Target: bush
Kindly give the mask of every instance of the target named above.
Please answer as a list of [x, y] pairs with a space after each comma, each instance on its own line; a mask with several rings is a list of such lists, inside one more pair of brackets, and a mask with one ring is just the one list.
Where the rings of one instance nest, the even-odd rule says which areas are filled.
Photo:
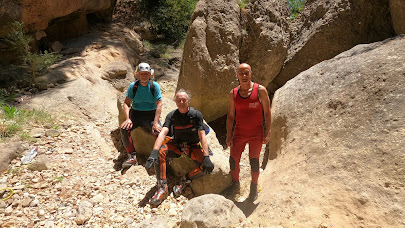
[[157, 33], [163, 35], [167, 38], [174, 41], [176, 45], [180, 44], [185, 37], [187, 32], [190, 20], [196, 4], [198, 0], [141, 0], [139, 3], [141, 9], [147, 13], [151, 22], [152, 26]]
[[304, 7], [306, 2], [306, 0], [287, 0], [287, 2], [289, 6], [291, 13], [290, 17], [292, 21], [298, 14], [299, 14]]
[[33, 40], [32, 36], [27, 35], [23, 24], [17, 21], [10, 24], [11, 30], [6, 39], [9, 43], [12, 49], [19, 57], [21, 61], [30, 73], [32, 77], [32, 81], [35, 82], [36, 80], [36, 76], [44, 74], [48, 68], [50, 66], [57, 61], [57, 60], [61, 55], [54, 53], [49, 53], [46, 51], [43, 53], [35, 53], [31, 52], [30, 44]]

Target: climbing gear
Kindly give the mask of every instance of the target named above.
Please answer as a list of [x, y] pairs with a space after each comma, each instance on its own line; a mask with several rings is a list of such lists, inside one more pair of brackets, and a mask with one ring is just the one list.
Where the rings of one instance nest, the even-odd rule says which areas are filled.
[[207, 174], [210, 174], [213, 170], [214, 169], [214, 165], [211, 161], [209, 156], [204, 156], [203, 165], [203, 169], [201, 170]]
[[151, 73], [152, 70], [149, 64], [144, 62], [141, 62], [137, 67], [135, 71], [135, 75], [138, 71], [138, 73], [141, 72], [146, 71], [150, 73]]
[[1, 193], [3, 190], [8, 190], [10, 192], [8, 196], [4, 198], [0, 199], [0, 201], [4, 201], [10, 198], [14, 193], [13, 189], [6, 187], [7, 188], [0, 189], [0, 193], [1, 196], [5, 194], [7, 192], [5, 191], [3, 192], [5, 193]]
[[161, 184], [162, 185], [158, 186], [158, 189], [152, 198], [151, 197], [150, 203], [151, 205], [156, 206], [160, 205], [163, 201], [163, 200], [167, 198], [168, 194], [168, 189], [167, 184]]
[[159, 150], [155, 149], [153, 149], [151, 153], [146, 162], [145, 167], [146, 169], [150, 169], [154, 163], [158, 160], [159, 156]]
[[251, 183], [250, 188], [250, 193], [248, 199], [251, 202], [255, 201], [257, 199], [258, 195], [257, 188], [258, 184]]
[[123, 161], [122, 167], [125, 168], [129, 167], [133, 165], [138, 165], [137, 159], [136, 156], [136, 152], [131, 152], [133, 153], [130, 153], [128, 158], [124, 163]]
[[179, 184], [175, 185], [173, 188], [173, 192], [175, 196], [179, 196], [183, 193], [182, 192], [189, 183], [191, 183], [191, 180], [186, 177], [188, 176], [183, 176]]

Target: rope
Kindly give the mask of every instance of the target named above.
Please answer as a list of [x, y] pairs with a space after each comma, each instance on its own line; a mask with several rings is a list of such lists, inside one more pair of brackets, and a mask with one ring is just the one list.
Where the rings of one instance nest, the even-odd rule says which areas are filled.
[[7, 198], [0, 199], [0, 201], [3, 201], [9, 199], [14, 193], [13, 189], [9, 188], [2, 188], [4, 189], [0, 189], [0, 192], [4, 190], [9, 190], [10, 192], [9, 196], [5, 197]]

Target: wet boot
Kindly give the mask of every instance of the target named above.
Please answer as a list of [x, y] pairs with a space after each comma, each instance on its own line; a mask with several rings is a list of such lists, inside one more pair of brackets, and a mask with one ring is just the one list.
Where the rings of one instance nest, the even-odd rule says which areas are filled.
[[251, 183], [250, 188], [250, 193], [248, 199], [251, 202], [255, 201], [257, 199], [258, 195], [257, 188], [258, 184]]

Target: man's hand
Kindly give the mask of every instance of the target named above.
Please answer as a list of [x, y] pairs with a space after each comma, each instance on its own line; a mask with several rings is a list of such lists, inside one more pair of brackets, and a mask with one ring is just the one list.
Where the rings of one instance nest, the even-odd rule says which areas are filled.
[[152, 132], [155, 131], [159, 133], [161, 132], [162, 128], [158, 123], [153, 123], [152, 130]]
[[146, 169], [150, 169], [154, 163], [158, 160], [159, 156], [159, 151], [157, 149], [153, 149], [150, 156], [149, 157], [146, 162], [145, 167]]
[[122, 129], [128, 130], [132, 128], [133, 124], [131, 120], [132, 119], [128, 119], [124, 121], [121, 126]]
[[230, 147], [234, 146], [233, 145], [233, 137], [229, 136], [227, 136], [226, 139], [226, 144]]
[[210, 156], [204, 156], [203, 165], [203, 170], [201, 170], [207, 174], [209, 174], [213, 171], [214, 167], [214, 166], [209, 157]]

